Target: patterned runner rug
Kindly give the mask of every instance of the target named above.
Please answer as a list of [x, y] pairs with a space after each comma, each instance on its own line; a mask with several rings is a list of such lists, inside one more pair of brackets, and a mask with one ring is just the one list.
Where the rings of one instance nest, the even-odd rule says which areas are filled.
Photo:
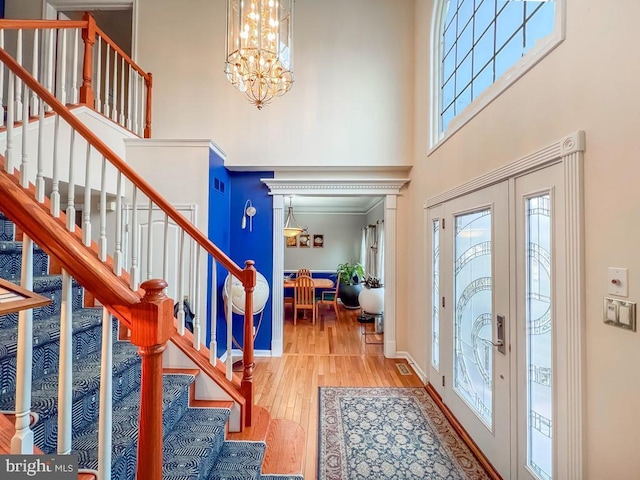
[[423, 388], [382, 388], [320, 387], [318, 474], [318, 480], [394, 479], [399, 480], [419, 479], [474, 480], [489, 479], [485, 471]]

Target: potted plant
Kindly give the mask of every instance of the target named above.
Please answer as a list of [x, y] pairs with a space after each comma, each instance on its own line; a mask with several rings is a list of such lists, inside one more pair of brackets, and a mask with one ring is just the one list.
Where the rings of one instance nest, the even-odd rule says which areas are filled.
[[361, 307], [358, 301], [358, 296], [363, 287], [360, 283], [364, 276], [364, 268], [359, 262], [346, 262], [337, 266], [336, 273], [337, 280], [340, 284], [338, 295], [346, 309], [357, 309]]

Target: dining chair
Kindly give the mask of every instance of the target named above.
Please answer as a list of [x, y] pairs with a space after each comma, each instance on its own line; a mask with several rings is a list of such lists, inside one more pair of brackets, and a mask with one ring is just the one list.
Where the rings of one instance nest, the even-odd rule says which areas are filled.
[[311, 310], [312, 322], [315, 326], [315, 289], [313, 281], [310, 276], [303, 275], [296, 278], [295, 282], [294, 291], [294, 327], [296, 324], [298, 311]]
[[312, 277], [312, 275], [311, 271], [307, 268], [300, 268], [297, 272], [296, 277], [305, 276]]
[[316, 300], [316, 307], [317, 311], [316, 316], [318, 315], [320, 305], [326, 305], [333, 306], [334, 311], [336, 316], [336, 321], [338, 318], [338, 293], [340, 281], [336, 281], [336, 285], [334, 290], [327, 290], [322, 292], [320, 297]]

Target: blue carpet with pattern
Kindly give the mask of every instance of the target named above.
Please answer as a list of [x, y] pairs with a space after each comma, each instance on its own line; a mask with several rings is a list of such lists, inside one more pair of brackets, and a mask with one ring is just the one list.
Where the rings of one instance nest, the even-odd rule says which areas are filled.
[[[229, 415], [228, 409], [189, 407], [189, 387], [196, 378], [190, 375], [164, 375], [163, 386], [163, 416], [164, 456], [163, 479], [262, 479], [266, 480], [285, 479], [298, 480], [301, 476], [261, 475], [261, 466], [266, 446], [263, 442], [225, 441], [225, 428]], [[32, 411], [38, 415], [33, 427], [35, 442], [44, 453], [55, 453], [57, 438], [57, 404], [60, 312], [62, 281], [59, 275], [48, 275], [48, 256], [41, 250], [34, 246], [34, 291], [53, 300], [51, 304], [33, 311], [33, 380]], [[100, 308], [83, 308], [83, 289], [74, 283], [73, 294], [73, 390], [72, 401], [73, 452], [78, 454], [81, 468], [97, 469], [97, 458], [102, 316]], [[140, 359], [131, 343], [113, 340], [113, 374], [112, 479], [127, 480], [135, 478], [138, 419], [140, 399]], [[11, 411], [15, 409], [17, 331], [18, 314], [0, 315], [0, 410]], [[20, 278], [22, 244], [14, 241], [14, 225], [0, 213], [0, 277], [18, 283]]]

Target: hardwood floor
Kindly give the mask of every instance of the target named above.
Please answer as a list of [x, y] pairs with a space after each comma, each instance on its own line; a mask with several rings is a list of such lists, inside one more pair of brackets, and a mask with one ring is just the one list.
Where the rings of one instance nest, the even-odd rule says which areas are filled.
[[[310, 317], [305, 319], [300, 318], [294, 328], [291, 308], [286, 306], [284, 330], [284, 355], [279, 358], [257, 358], [254, 375], [256, 396], [255, 403], [270, 412], [272, 418], [288, 419], [299, 423], [306, 432], [306, 447], [304, 451], [303, 473], [305, 480], [315, 480], [317, 475], [318, 397], [318, 386], [383, 386], [420, 387], [424, 386], [410, 368], [412, 375], [401, 375], [396, 363], [408, 364], [404, 359], [385, 359], [382, 345], [365, 345], [359, 324], [356, 319], [358, 312], [341, 308], [338, 320], [331, 309], [322, 309], [315, 325], [311, 325]], [[367, 342], [382, 341], [382, 335], [367, 335]], [[373, 332], [373, 324], [367, 324], [367, 331]], [[290, 448], [282, 444], [283, 449]]]

